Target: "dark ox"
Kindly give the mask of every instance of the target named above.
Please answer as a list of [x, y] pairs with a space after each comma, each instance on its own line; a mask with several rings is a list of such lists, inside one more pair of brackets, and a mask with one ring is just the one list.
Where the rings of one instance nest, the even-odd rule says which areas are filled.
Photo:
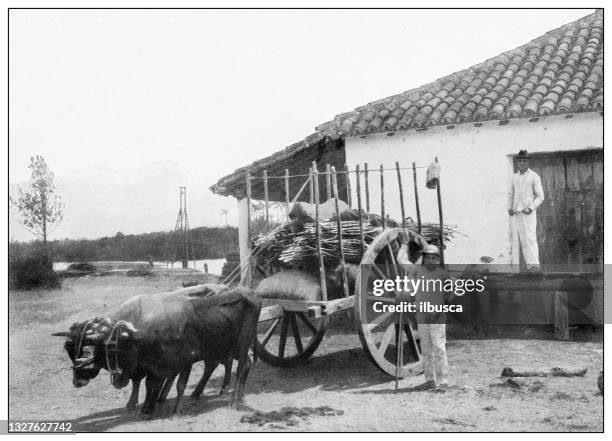
[[[152, 336], [137, 332], [134, 324], [145, 327], [161, 323], [165, 317], [184, 324], [188, 322], [181, 317], [181, 306], [193, 304], [195, 300], [221, 294], [228, 288], [221, 285], [208, 285], [197, 289], [181, 290], [170, 293], [137, 296], [122, 304], [114, 316], [118, 320], [98, 319], [74, 324], [69, 331], [54, 334], [68, 337], [64, 346], [73, 364], [73, 384], [77, 387], [85, 386], [91, 379], [95, 378], [101, 369], [109, 370], [111, 374], [111, 383], [118, 388], [125, 387], [132, 379], [132, 391], [127, 407], [133, 409], [137, 405], [140, 382], [146, 376], [152, 376], [147, 381], [147, 397], [142, 413], [148, 413], [155, 403], [164, 401], [177, 374], [182, 373], [176, 388], [181, 397], [188, 379], [191, 366], [182, 365], [180, 370], [165, 369], [168, 375], [161, 374], [158, 367], [150, 371], [140, 358], [147, 351], [151, 338], [156, 339], [161, 337], [166, 347], [170, 341], [175, 350], [180, 344], [182, 336], [177, 334], [160, 336], [159, 325]], [[221, 390], [222, 394], [230, 382], [233, 355], [216, 358], [210, 355], [211, 351], [204, 351], [209, 357], [193, 357], [193, 362], [206, 359], [205, 371], [192, 396], [199, 397], [216, 367], [221, 363], [225, 366], [225, 374]], [[221, 302], [215, 302], [216, 306], [236, 304], [238, 295], [234, 294]], [[171, 314], [158, 314], [162, 311], [170, 306]], [[180, 401], [178, 399], [175, 411], [179, 409]], [[151, 387], [157, 388], [153, 393]], [[207, 306], [215, 306], [209, 302]]]

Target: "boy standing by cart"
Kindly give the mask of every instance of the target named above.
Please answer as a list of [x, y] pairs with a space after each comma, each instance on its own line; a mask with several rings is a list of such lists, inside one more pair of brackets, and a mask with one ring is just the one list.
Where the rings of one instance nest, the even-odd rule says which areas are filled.
[[415, 302], [417, 306], [416, 316], [421, 345], [421, 354], [424, 365], [425, 382], [413, 390], [431, 390], [436, 389], [442, 391], [448, 389], [448, 366], [446, 350], [446, 314], [442, 312], [423, 312], [419, 306], [425, 303], [432, 305], [441, 305], [448, 304], [449, 296], [442, 288], [445, 281], [450, 279], [450, 274], [447, 269], [440, 266], [440, 251], [435, 245], [427, 245], [422, 252], [422, 265], [418, 265], [410, 272], [412, 277], [427, 281], [440, 281], [439, 283], [427, 284], [439, 287], [432, 290], [419, 289], [415, 294]]

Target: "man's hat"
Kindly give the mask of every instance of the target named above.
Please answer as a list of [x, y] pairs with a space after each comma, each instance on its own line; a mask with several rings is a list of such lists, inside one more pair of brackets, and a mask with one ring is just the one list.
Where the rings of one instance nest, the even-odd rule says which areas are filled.
[[522, 159], [520, 158], [528, 159], [529, 157], [527, 150], [523, 149], [524, 150], [520, 150], [517, 156], [517, 158]]
[[440, 253], [438, 247], [434, 245], [429, 244], [425, 246], [422, 252], [422, 254], [431, 254], [435, 255], [440, 256]]

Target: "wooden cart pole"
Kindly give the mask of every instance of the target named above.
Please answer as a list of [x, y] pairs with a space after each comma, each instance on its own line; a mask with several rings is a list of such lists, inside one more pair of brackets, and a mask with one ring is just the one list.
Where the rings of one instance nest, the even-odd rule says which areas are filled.
[[384, 186], [384, 169], [382, 163], [380, 166], [380, 181], [381, 203], [381, 212], [382, 226], [383, 230], [386, 228], [385, 211]]
[[327, 302], [326, 278], [325, 273], [324, 262], [321, 247], [320, 213], [319, 212], [319, 176], [316, 161], [313, 161], [312, 166], [312, 176], [314, 180], [313, 185], [314, 189], [315, 211], [316, 237], [317, 252], [319, 261], [320, 277], [322, 300]]
[[422, 227], [421, 224], [421, 220], [420, 209], [418, 191], [416, 171], [416, 165], [414, 161], [412, 165], [413, 167], [413, 179], [414, 183], [415, 201], [417, 218], [418, 228], [418, 233], [421, 234]]
[[349, 169], [347, 164], [345, 164], [344, 168], [346, 173], [345, 178], [346, 192], [347, 202], [349, 209], [352, 209], [352, 198], [351, 191], [350, 178], [350, 174]]
[[314, 182], [313, 178], [314, 178], [313, 170], [311, 167], [309, 170], [309, 202], [311, 205], [314, 204]]
[[331, 168], [329, 163], [327, 164], [326, 165], [326, 188], [327, 200], [331, 199], [332, 195], [331, 178]]
[[370, 211], [369, 187], [368, 170], [368, 166], [366, 162], [364, 165], [364, 175], [365, 185], [366, 205], [366, 212], [369, 213]]
[[251, 175], [247, 171], [246, 176], [246, 186], [247, 208], [246, 212], [247, 222], [246, 221], [247, 227], [247, 255], [245, 261], [247, 267], [245, 271], [244, 285], [249, 288], [251, 287]]
[[400, 367], [403, 363], [403, 342], [402, 338], [403, 332], [403, 309], [400, 309], [399, 318], [398, 335], [396, 336], [397, 346], [396, 364], [395, 377], [395, 393], [397, 393], [399, 388], [399, 383]]
[[361, 200], [360, 172], [360, 168], [357, 163], [355, 173], [356, 171], [356, 191], [358, 211], [358, 218], [359, 230], [361, 242], [362, 250], [366, 248], [363, 231], [363, 216]]
[[342, 267], [343, 282], [344, 288], [344, 296], [349, 297], [348, 277], [347, 276], [345, 259], [343, 246], [342, 221], [340, 215], [337, 181], [337, 176], [336, 172], [335, 167], [331, 167], [332, 181], [332, 186], [334, 195], [336, 216], [337, 220], [338, 240], [338, 244], [340, 252], [340, 259]]
[[406, 219], [404, 202], [403, 189], [401, 178], [401, 175], [399, 162], [396, 161], [396, 167], [398, 182], [399, 192], [402, 221], [402, 228], [406, 230]]
[[289, 219], [290, 197], [290, 187], [289, 174], [289, 170], [285, 168], [285, 194], [286, 202], [285, 200], [286, 207], [286, 211], [287, 219]]
[[264, 192], [265, 208], [266, 231], [268, 230], [269, 226], [269, 204], [268, 183], [268, 174], [267, 170], [263, 170], [263, 175]]
[[[440, 240], [439, 244], [440, 256], [441, 263], [443, 266], [445, 262], [444, 257], [444, 243], [443, 220], [443, 216], [441, 196], [440, 181], [440, 177], [438, 177], [437, 188], [438, 212], [439, 210], [439, 230], [440, 228], [439, 236], [439, 240]], [[437, 162], [437, 157], [436, 160]]]

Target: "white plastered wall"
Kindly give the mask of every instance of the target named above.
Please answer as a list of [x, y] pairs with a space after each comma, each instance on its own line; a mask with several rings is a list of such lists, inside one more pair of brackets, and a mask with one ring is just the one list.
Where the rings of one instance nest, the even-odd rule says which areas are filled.
[[[485, 122], [478, 128], [473, 123], [456, 125], [452, 130], [442, 126], [420, 131], [412, 130], [396, 132], [390, 137], [386, 133], [346, 138], [346, 157], [350, 169], [354, 170], [356, 164], [369, 163], [370, 211], [380, 212], [380, 176], [378, 169], [381, 163], [386, 168], [394, 168], [397, 160], [402, 168], [411, 167], [413, 161], [419, 166], [427, 166], [437, 156], [442, 167], [441, 186], [445, 222], [469, 237], [458, 236], [448, 245], [445, 255], [447, 263], [478, 263], [481, 256], [495, 257], [494, 263], [506, 264], [511, 262], [510, 222], [507, 213], [507, 194], [512, 168], [508, 155], [517, 153], [520, 148], [533, 152], [543, 152], [603, 147], [603, 118], [599, 112], [575, 114], [569, 119], [564, 116], [546, 117], [532, 122], [526, 119], [512, 120], [501, 126], [498, 121]], [[424, 222], [438, 222], [436, 190], [425, 189], [425, 168], [417, 168], [421, 216]], [[396, 171], [385, 171], [385, 210], [393, 219], [401, 219]], [[402, 170], [406, 212], [416, 220], [412, 171]], [[356, 207], [354, 173], [352, 177], [353, 205]]]

